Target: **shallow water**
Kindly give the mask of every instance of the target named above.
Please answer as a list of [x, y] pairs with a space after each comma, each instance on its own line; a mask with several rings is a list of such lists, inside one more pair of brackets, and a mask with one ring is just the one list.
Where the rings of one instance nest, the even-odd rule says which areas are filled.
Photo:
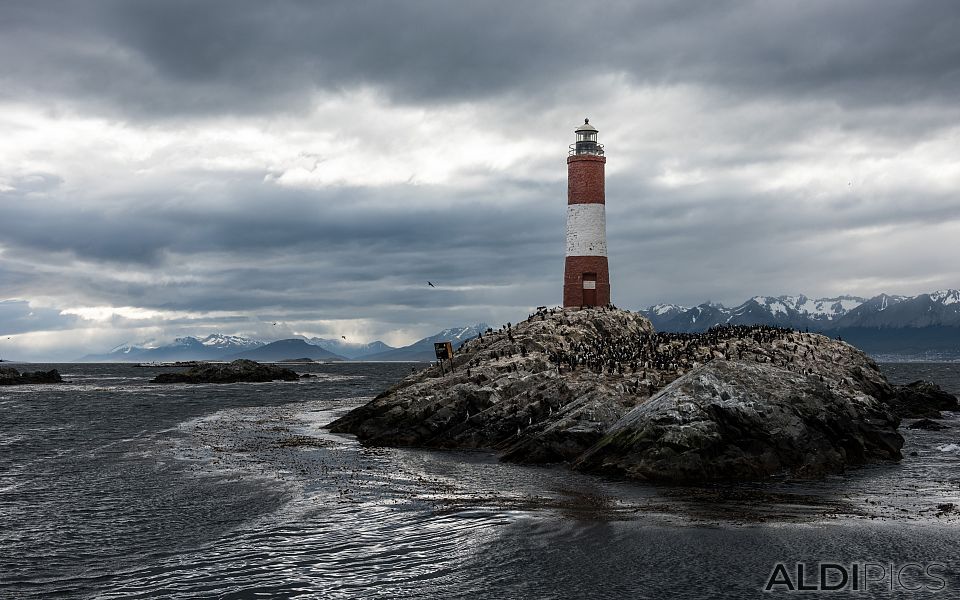
[[[160, 370], [120, 365], [57, 365], [68, 384], [0, 389], [0, 597], [8, 598], [209, 598], [525, 597], [738, 598], [759, 596], [776, 563], [944, 563], [948, 572], [948, 598], [960, 591], [960, 565], [955, 557], [960, 518], [936, 506], [960, 501], [960, 419], [950, 414], [946, 432], [902, 430], [907, 440], [902, 463], [870, 466], [818, 482], [786, 482], [701, 488], [655, 486], [597, 478], [554, 467], [526, 467], [498, 463], [490, 453], [364, 448], [348, 437], [329, 434], [321, 427], [411, 370], [408, 364], [338, 364], [295, 367], [321, 376], [292, 383], [216, 385], [151, 385], [148, 380]], [[960, 394], [960, 365], [912, 365], [882, 365], [893, 381], [928, 378]]]

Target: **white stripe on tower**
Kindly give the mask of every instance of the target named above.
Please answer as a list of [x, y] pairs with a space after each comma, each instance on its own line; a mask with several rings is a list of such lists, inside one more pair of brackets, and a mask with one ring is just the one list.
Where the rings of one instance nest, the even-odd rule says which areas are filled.
[[605, 234], [605, 205], [601, 203], [591, 203], [587, 204], [572, 204], [567, 206], [566, 256], [607, 256], [607, 246]]

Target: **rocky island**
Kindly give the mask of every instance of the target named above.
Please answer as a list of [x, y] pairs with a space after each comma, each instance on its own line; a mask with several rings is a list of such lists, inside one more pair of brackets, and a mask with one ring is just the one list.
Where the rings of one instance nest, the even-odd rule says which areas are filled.
[[292, 370], [271, 365], [264, 365], [251, 360], [239, 359], [227, 364], [201, 364], [181, 373], [164, 373], [156, 376], [150, 383], [222, 383], [288, 381], [296, 381], [300, 379], [299, 375]]
[[55, 369], [48, 371], [25, 372], [21, 374], [20, 372], [13, 368], [7, 367], [0, 367], [0, 385], [13, 385], [42, 384], [61, 383], [62, 379], [58, 371]]
[[368, 403], [328, 425], [332, 432], [354, 433], [362, 443], [374, 445], [491, 449], [499, 452], [503, 460], [525, 463], [567, 462], [578, 469], [644, 479], [682, 482], [721, 479], [754, 479], [777, 475], [816, 477], [870, 461], [899, 459], [903, 440], [897, 431], [900, 419], [893, 407], [910, 405], [914, 392], [890, 385], [874, 362], [856, 347], [824, 336], [765, 326], [718, 327], [701, 334], [656, 333], [646, 318], [624, 310], [597, 308], [541, 311], [521, 323], [489, 332], [460, 346], [445, 376], [437, 366], [412, 374]]

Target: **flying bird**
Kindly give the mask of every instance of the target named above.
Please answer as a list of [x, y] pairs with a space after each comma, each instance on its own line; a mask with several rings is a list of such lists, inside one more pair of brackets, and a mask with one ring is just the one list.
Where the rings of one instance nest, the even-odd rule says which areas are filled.
[[431, 287], [435, 288], [436, 287], [432, 282], [428, 281], [428, 286]]
[[347, 339], [345, 335], [344, 337], [342, 334], [342, 337], [341, 335], [342, 339], [346, 340]]

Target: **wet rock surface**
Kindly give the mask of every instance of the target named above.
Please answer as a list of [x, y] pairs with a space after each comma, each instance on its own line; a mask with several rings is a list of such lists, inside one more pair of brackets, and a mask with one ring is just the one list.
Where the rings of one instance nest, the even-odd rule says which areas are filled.
[[916, 429], [930, 431], [941, 431], [949, 428], [931, 419], [924, 418], [919, 420], [918, 420], [908, 426], [909, 429]]
[[[614, 309], [558, 310], [542, 312], [466, 343], [455, 355], [453, 373], [447, 365], [443, 376], [437, 366], [412, 374], [365, 405], [330, 424], [331, 431], [354, 434], [367, 445], [494, 449], [507, 461], [526, 463], [577, 462], [579, 468], [651, 478], [661, 471], [627, 468], [624, 457], [646, 455], [626, 449], [624, 437], [615, 445], [606, 436], [619, 421], [673, 383], [690, 393], [697, 377], [709, 373], [717, 385], [697, 388], [707, 396], [691, 399], [690, 407], [703, 406], [703, 427], [712, 422], [719, 439], [711, 442], [718, 453], [698, 452], [708, 478], [756, 478], [783, 471], [807, 477], [841, 470], [845, 465], [898, 457], [902, 440], [896, 432], [898, 420], [883, 403], [895, 394], [874, 362], [852, 346], [823, 336], [767, 327], [723, 327], [701, 334], [657, 334], [641, 315]], [[755, 411], [776, 413], [784, 430], [763, 426], [757, 414], [710, 408], [720, 387], [732, 398], [750, 398]], [[705, 478], [701, 472], [684, 463], [692, 454], [679, 461], [673, 472], [662, 466], [662, 477], [676, 481]], [[634, 415], [630, 428], [641, 428], [639, 417], [661, 418], [651, 407]], [[688, 425], [680, 418], [672, 425], [662, 422], [661, 435]], [[743, 454], [742, 467], [733, 468], [735, 448]], [[610, 461], [602, 461], [602, 452], [610, 452]], [[748, 380], [760, 376], [764, 386]], [[757, 455], [751, 467], [746, 456]]]
[[61, 383], [62, 379], [58, 371], [55, 369], [48, 371], [41, 371], [20, 373], [16, 369], [8, 367], [0, 367], [0, 385], [50, 384], [55, 383]]
[[300, 378], [298, 374], [291, 370], [277, 366], [261, 364], [251, 360], [239, 359], [227, 364], [202, 364], [180, 373], [165, 373], [157, 375], [151, 382], [156, 383], [224, 383], [284, 381], [296, 381]]
[[684, 482], [735, 479], [761, 479], [777, 475], [811, 478], [842, 471], [848, 466], [884, 459], [899, 459], [903, 439], [896, 431], [899, 420], [885, 403], [853, 386], [836, 386], [813, 375], [793, 372], [771, 364], [718, 360], [690, 372], [623, 417], [608, 430], [602, 440], [576, 461], [575, 468], [643, 479]]
[[942, 417], [941, 411], [960, 411], [960, 404], [957, 397], [945, 391], [939, 386], [933, 383], [925, 381], [915, 381], [905, 385], [894, 386], [889, 402], [891, 406], [898, 415], [905, 418], [931, 418], [936, 419]]

